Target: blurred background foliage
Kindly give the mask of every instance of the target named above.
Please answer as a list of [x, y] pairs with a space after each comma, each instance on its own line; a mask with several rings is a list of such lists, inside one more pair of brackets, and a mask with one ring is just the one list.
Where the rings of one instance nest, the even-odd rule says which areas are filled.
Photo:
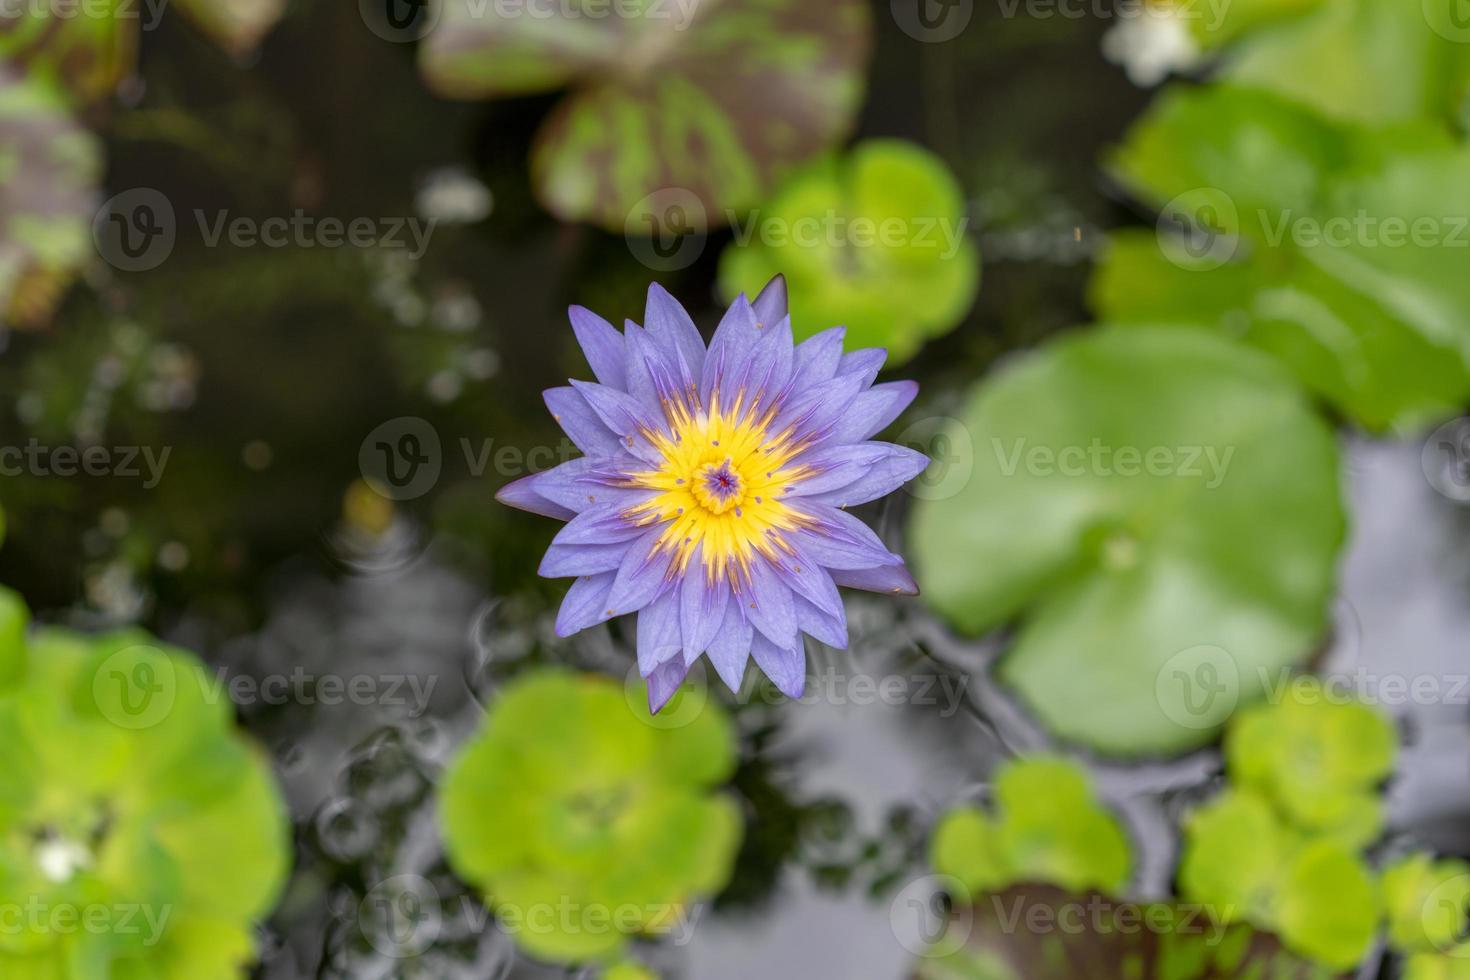
[[[1462, 975], [1469, 795], [1463, 704], [1443, 712], [1323, 704], [1292, 671], [1447, 669], [1469, 619], [1465, 512], [1424, 484], [1463, 486], [1463, 445], [1421, 472], [1419, 439], [1470, 400], [1470, 298], [1454, 230], [1470, 220], [1470, 38], [1455, 0], [1246, 0], [1103, 5], [1075, 17], [1029, 2], [969, 4], [965, 28], [941, 38], [903, 2], [753, 0], [628, 4], [622, 17], [506, 16], [468, 0], [386, 6], [305, 0], [97, 1], [68, 17], [57, 0], [0, 20], [0, 446], [106, 450], [109, 475], [68, 477], [31, 463], [0, 481], [8, 528], [0, 574], [46, 622], [91, 630], [140, 625], [198, 652], [220, 681], [303, 676], [288, 703], [235, 694], [237, 721], [267, 748], [295, 831], [293, 874], [259, 934], [241, 939], [266, 899], [229, 908], [229, 930], [174, 968], [92, 959], [79, 976], [234, 976], [255, 945], [259, 976], [556, 977], [594, 959], [605, 976], [1045, 976]], [[791, 706], [761, 687], [722, 707], [696, 686], [705, 752], [710, 771], [658, 789], [653, 809], [621, 809], [620, 787], [647, 785], [647, 761], [692, 735], [632, 726], [613, 694], [531, 713], [507, 736], [518, 690], [551, 664], [621, 679], [632, 663], [623, 626], [558, 641], [549, 626], [562, 586], [533, 574], [553, 528], [494, 506], [496, 486], [572, 453], [540, 406], [539, 390], [584, 373], [562, 315], [569, 302], [634, 317], [650, 278], [666, 284], [708, 328], [723, 302], [785, 273], [800, 336], [843, 322], [854, 345], [884, 344], [924, 393], [892, 435], [937, 457], [909, 494], [864, 515], [915, 560], [923, 602], [851, 598], [853, 652], [811, 651], [813, 702]], [[605, 893], [618, 849], [680, 827], [688, 838], [618, 881], [619, 894], [712, 899], [690, 944], [644, 921], [602, 947], [526, 943], [484, 921], [506, 894]], [[1113, 919], [1066, 937], [1006, 928], [989, 897], [1058, 909], [1086, 894], [1147, 904], [1168, 926], [1130, 935]], [[430, 491], [394, 500], [370, 481], [362, 450], [397, 419], [420, 419], [438, 442]], [[369, 245], [239, 244], [211, 229], [297, 217], [377, 228]], [[1096, 446], [1173, 452], [1169, 473], [1097, 462], [1080, 478], [1030, 453]], [[320, 680], [344, 674], [399, 677], [418, 699], [329, 704]], [[953, 702], [851, 703], [854, 675], [954, 692]], [[525, 760], [590, 755], [565, 784], [503, 785]], [[0, 696], [0, 711], [60, 710], [69, 681]], [[499, 847], [534, 852], [538, 876], [506, 884]], [[170, 228], [156, 263], [108, 243]], [[904, 242], [855, 242], [853, 228], [892, 220], [910, 231]], [[1222, 679], [1231, 693], [1197, 711], [1188, 678]], [[1188, 902], [1237, 910], [1192, 933]], [[1302, 239], [1302, 225], [1351, 228], [1345, 244]], [[1389, 221], [1435, 233], [1384, 248]], [[900, 921], [914, 907], [940, 926], [915, 939]], [[610, 837], [586, 813], [632, 814]], [[163, 879], [149, 870], [123, 882], [131, 896]], [[433, 936], [400, 927], [430, 908]], [[837, 239], [790, 235], [813, 218]], [[105, 784], [116, 759], [78, 766]], [[914, 241], [919, 222], [933, 223], [937, 248]]]

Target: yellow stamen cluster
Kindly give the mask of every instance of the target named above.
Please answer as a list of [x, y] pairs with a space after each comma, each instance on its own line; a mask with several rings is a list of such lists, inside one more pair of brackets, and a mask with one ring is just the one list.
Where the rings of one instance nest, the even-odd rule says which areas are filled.
[[664, 405], [673, 434], [646, 433], [664, 460], [658, 467], [632, 475], [632, 486], [660, 491], [651, 500], [627, 512], [627, 519], [644, 527], [667, 523], [654, 549], [674, 553], [673, 570], [683, 574], [698, 553], [708, 581], [712, 583], [728, 576], [735, 585], [748, 577], [749, 562], [757, 555], [772, 559], [789, 549], [781, 535], [805, 525], [806, 519], [781, 500], [796, 483], [808, 475], [804, 466], [790, 464], [804, 447], [787, 431], [771, 434], [774, 410], [758, 411], [744, 407], [742, 397], [725, 410], [715, 398], [710, 405], [692, 408], [674, 402]]

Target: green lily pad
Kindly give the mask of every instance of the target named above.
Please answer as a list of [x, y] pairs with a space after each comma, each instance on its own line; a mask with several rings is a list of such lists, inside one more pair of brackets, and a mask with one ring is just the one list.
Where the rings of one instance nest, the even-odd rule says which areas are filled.
[[1467, 908], [1470, 904], [1470, 865], [1460, 860], [1434, 860], [1432, 856], [1421, 852], [1407, 856], [1385, 870], [1382, 877], [1382, 894], [1388, 917], [1388, 938], [1396, 950], [1406, 953], [1448, 952], [1455, 948], [1470, 922], [1467, 918]]
[[972, 476], [960, 493], [918, 503], [910, 529], [920, 582], [928, 602], [963, 631], [976, 633], [1019, 622], [998, 672], [1054, 733], [1127, 757], [1180, 751], [1208, 743], [1237, 704], [1256, 697], [1274, 671], [1308, 656], [1323, 630], [1344, 528], [1336, 440], [1285, 373], [1267, 357], [1197, 329], [1105, 327], [1071, 336], [1013, 362], [982, 383], [955, 424], [952, 441], [976, 447]]
[[1093, 893], [1077, 893], [1042, 885], [1016, 886], [973, 905], [956, 908], [944, 939], [917, 962], [913, 980], [1071, 980], [1078, 977], [1121, 978], [1128, 980], [1228, 980], [1247, 976], [1256, 980], [1327, 980], [1337, 972], [1285, 950], [1276, 938], [1243, 924], [1223, 926], [1201, 915], [1197, 907], [1158, 902], [1142, 903], [1120, 901]]
[[1165, 93], [1112, 158], [1109, 170], [1132, 192], [1185, 229], [1129, 230], [1113, 236], [1092, 284], [1092, 306], [1107, 320], [1205, 324], [1273, 353], [1319, 395], [1370, 429], [1412, 429], [1439, 420], [1470, 398], [1470, 329], [1463, 314], [1470, 300], [1463, 264], [1470, 251], [1470, 150], [1451, 144], [1442, 130], [1425, 125], [1370, 131], [1340, 127], [1270, 94], [1218, 87]]
[[140, 17], [149, 16], [138, 0], [90, 0], [86, 3], [33, 3], [15, 4], [16, 13], [0, 18], [0, 64], [10, 65], [29, 80], [50, 85], [67, 93], [77, 104], [89, 104], [109, 97], [119, 82], [134, 70]]
[[1008, 763], [996, 774], [994, 815], [973, 807], [958, 807], [947, 812], [936, 826], [931, 843], [930, 864], [939, 873], [955, 879], [965, 891], [961, 898], [970, 899], [1019, 883], [1045, 882], [1076, 890], [1095, 888], [1111, 893], [1124, 887], [1133, 860], [1128, 839], [1117, 819], [1096, 801], [1083, 770], [1062, 758], [1029, 757]]
[[28, 902], [101, 923], [99, 928], [59, 930], [46, 915], [0, 931], [0, 975], [30, 977], [102, 976], [143, 980], [243, 977], [255, 955], [254, 927], [273, 907], [289, 868], [289, 821], [267, 759], [235, 734], [229, 700], [214, 690], [198, 658], [135, 632], [96, 637], [46, 629], [29, 638], [22, 677], [0, 691], [0, 766], [7, 774], [0, 796], [0, 900], [18, 909]]
[[1470, 52], [1464, 50], [1470, 31], [1456, 7], [1458, 0], [1333, 0], [1318, 4], [1302, 16], [1282, 18], [1244, 37], [1229, 52], [1219, 75], [1236, 84], [1269, 89], [1339, 119], [1377, 124], [1432, 117], [1446, 124], [1461, 117], [1470, 79]]
[[97, 185], [102, 171], [101, 148], [96, 138], [72, 119], [67, 105], [51, 86], [0, 67], [0, 321], [21, 327], [46, 323], [59, 301], [62, 290], [84, 263], [91, 247], [91, 222], [97, 206]]
[[838, 325], [846, 327], [849, 347], [887, 347], [892, 363], [910, 358], [925, 341], [955, 327], [970, 310], [979, 288], [981, 260], [975, 244], [968, 238], [963, 191], [942, 160], [917, 145], [897, 140], [874, 140], [857, 145], [846, 157], [826, 159], [802, 171], [781, 187], [769, 203], [736, 224], [734, 239], [721, 256], [719, 282], [729, 300], [742, 292], [753, 297], [774, 275], [785, 274], [789, 285], [793, 326], [799, 339]]
[[790, 0], [729, 0], [695, 5], [647, 2], [638, 5], [639, 16], [607, 16], [607, 7], [590, 2], [564, 5], [554, 17], [478, 17], [473, 0], [443, 0], [436, 25], [420, 44], [420, 71], [435, 93], [454, 98], [503, 97], [575, 87], [542, 127], [532, 151], [532, 172], [538, 197], [558, 218], [593, 222], [618, 233], [665, 234], [720, 226], [761, 200], [777, 179], [847, 135], [861, 100], [871, 32], [869, 7], [859, 0], [837, 0], [819, 5]]
[[[481, 731], [465, 747], [445, 777], [441, 799], [441, 822], [451, 867], [483, 891], [507, 932], [535, 957], [568, 962], [615, 961], [632, 934], [656, 934], [674, 927], [690, 901], [717, 893], [728, 881], [742, 833], [742, 820], [732, 800], [714, 790], [732, 774], [736, 755], [729, 720], [713, 703], [706, 703], [680, 727], [661, 726], [648, 712], [643, 695], [631, 696], [609, 678], [550, 669], [522, 677], [502, 692]], [[572, 915], [559, 911], [570, 902]]]
[[1228, 4], [1173, 7], [1165, 4], [1158, 5], [1166, 10], [1173, 9], [1175, 15], [1189, 30], [1201, 50], [1212, 50], [1220, 48], [1255, 31], [1289, 22], [1324, 5], [1329, 0], [1233, 0]]

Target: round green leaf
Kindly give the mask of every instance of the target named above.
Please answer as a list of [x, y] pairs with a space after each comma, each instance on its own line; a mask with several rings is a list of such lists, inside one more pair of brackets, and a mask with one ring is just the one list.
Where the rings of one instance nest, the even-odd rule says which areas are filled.
[[1470, 58], [1463, 45], [1470, 38], [1454, 0], [1332, 0], [1297, 18], [1283, 19], [1246, 37], [1230, 51], [1221, 76], [1239, 84], [1273, 90], [1338, 119], [1375, 123], [1419, 118], [1456, 119], [1465, 94]]
[[1382, 877], [1382, 894], [1388, 917], [1389, 939], [1396, 949], [1404, 953], [1446, 951], [1453, 948], [1467, 927], [1467, 907], [1470, 903], [1470, 865], [1458, 860], [1434, 861], [1430, 855], [1421, 852], [1407, 856], [1385, 870]]
[[1099, 329], [1070, 337], [1010, 364], [977, 389], [950, 438], [976, 447], [972, 477], [955, 496], [919, 503], [911, 534], [924, 595], [934, 607], [965, 631], [979, 632], [1020, 620], [999, 672], [1054, 732], [1120, 756], [1179, 751], [1208, 742], [1236, 705], [1261, 693], [1263, 678], [1309, 654], [1323, 627], [1344, 527], [1335, 440], [1289, 379], [1264, 356], [1194, 329]]
[[134, 631], [93, 638], [65, 631], [40, 630], [28, 639], [23, 676], [0, 692], [0, 767], [7, 775], [0, 796], [0, 903], [40, 902], [46, 906], [95, 915], [95, 909], [132, 910], [128, 919], [70, 934], [42, 926], [3, 931], [0, 941], [0, 976], [29, 976], [64, 963], [63, 976], [166, 980], [240, 976], [254, 957], [254, 925], [270, 911], [285, 881], [290, 855], [290, 825], [267, 759], [237, 737], [227, 698], [211, 687], [197, 658]]
[[997, 771], [994, 794], [996, 809], [993, 819], [974, 807], [959, 807], [946, 814], [935, 828], [931, 845], [931, 863], [937, 872], [955, 878], [971, 897], [1018, 883], [1050, 883], [1074, 890], [1093, 889], [1114, 893], [1124, 886], [1132, 865], [1131, 844], [1115, 817], [1095, 800], [1083, 770], [1065, 759], [1040, 756], [1013, 760]]
[[1378, 925], [1380, 912], [1374, 882], [1362, 860], [1335, 840], [1323, 839], [1308, 843], [1289, 860], [1282, 877], [1277, 897], [1276, 920], [1280, 936], [1292, 948], [1337, 969], [1348, 969], [1360, 963], [1371, 948]]
[[[795, 0], [732, 0], [688, 6], [646, 3], [632, 16], [594, 16], [576, 4], [552, 17], [478, 17], [472, 0], [443, 0], [437, 24], [420, 45], [420, 71], [436, 93], [459, 98], [495, 97], [576, 86], [543, 126], [532, 152], [532, 173], [541, 202], [562, 219], [591, 221], [617, 233], [668, 234], [721, 226], [757, 202], [779, 177], [847, 135], [861, 98], [871, 30], [869, 8], [858, 0], [837, 0], [817, 6]], [[663, 205], [646, 201], [657, 192]]]
[[[688, 900], [718, 892], [728, 882], [742, 834], [742, 819], [734, 803], [711, 788], [732, 773], [735, 756], [733, 736], [723, 712], [709, 702], [682, 727], [663, 727], [647, 713], [645, 692], [632, 699], [611, 678], [548, 669], [522, 676], [503, 690], [481, 730], [463, 748], [443, 779], [439, 813], [449, 862], [457, 872], [479, 888], [519, 944], [536, 956], [571, 962], [607, 959], [622, 949], [630, 933], [654, 933], [673, 926]], [[569, 919], [556, 910], [569, 903], [575, 918]]]
[[930, 844], [929, 861], [936, 872], [954, 879], [965, 891], [956, 898], [971, 900], [986, 892], [998, 891], [1011, 881], [1010, 870], [1002, 853], [994, 825], [984, 811], [971, 807], [957, 807], [946, 812], [935, 827]]
[[788, 277], [794, 331], [800, 339], [834, 326], [844, 326], [849, 347], [886, 347], [892, 363], [909, 359], [925, 341], [955, 327], [971, 308], [980, 284], [980, 256], [967, 231], [963, 190], [941, 160], [917, 145], [897, 140], [876, 140], [860, 144], [847, 157], [826, 160], [801, 172], [781, 187], [770, 203], [736, 225], [734, 238], [720, 258], [720, 287], [730, 300], [742, 292], [752, 296], [777, 273]]
[[1186, 823], [1184, 845], [1179, 871], [1180, 892], [1186, 899], [1207, 906], [1217, 921], [1250, 921], [1263, 926], [1272, 922], [1274, 894], [1283, 866], [1295, 843], [1295, 836], [1282, 825], [1267, 801], [1248, 791], [1229, 790], [1192, 813]]
[[1130, 190], [1188, 230], [1130, 231], [1113, 237], [1092, 285], [1092, 305], [1111, 320], [1206, 324], [1271, 352], [1317, 393], [1370, 428], [1412, 428], [1438, 419], [1470, 398], [1470, 329], [1462, 312], [1470, 302], [1470, 287], [1461, 273], [1470, 238], [1470, 151], [1452, 145], [1443, 130], [1428, 126], [1359, 131], [1338, 126], [1270, 94], [1218, 87], [1170, 92], [1160, 99], [1112, 159], [1111, 170]]

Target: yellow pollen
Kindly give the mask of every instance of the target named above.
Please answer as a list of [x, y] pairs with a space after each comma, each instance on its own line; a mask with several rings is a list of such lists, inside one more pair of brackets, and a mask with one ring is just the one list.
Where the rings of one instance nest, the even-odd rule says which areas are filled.
[[658, 491], [652, 499], [628, 511], [624, 517], [641, 526], [662, 526], [655, 548], [673, 553], [672, 572], [683, 574], [697, 554], [710, 583], [728, 576], [737, 588], [749, 578], [750, 561], [758, 555], [774, 561], [790, 550], [784, 535], [806, 525], [809, 519], [778, 499], [784, 487], [792, 486], [808, 475], [807, 467], [792, 462], [805, 447], [794, 440], [791, 431], [771, 432], [774, 411], [751, 411], [742, 395], [727, 409], [717, 403], [693, 408], [674, 400], [664, 405], [673, 435], [645, 433], [662, 458], [655, 467], [631, 475], [629, 486]]

